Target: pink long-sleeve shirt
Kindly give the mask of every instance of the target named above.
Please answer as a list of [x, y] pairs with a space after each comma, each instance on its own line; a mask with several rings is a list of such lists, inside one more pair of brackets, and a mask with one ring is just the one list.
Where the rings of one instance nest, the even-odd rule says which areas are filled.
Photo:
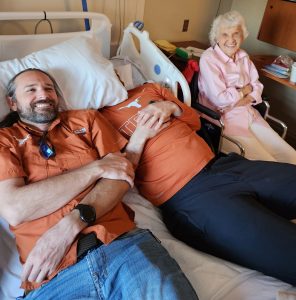
[[254, 122], [259, 122], [266, 127], [265, 122], [258, 112], [252, 105], [240, 106], [236, 107], [234, 106], [241, 98], [241, 93], [237, 90], [248, 84], [252, 85], [253, 90], [250, 95], [254, 100], [255, 104], [262, 102], [261, 94], [264, 86], [258, 81], [258, 73], [254, 65], [245, 51], [240, 49], [236, 54], [234, 60], [228, 56], [216, 45], [207, 49], [202, 55], [200, 60], [199, 89], [199, 102], [204, 105], [216, 111], [222, 112], [222, 119], [225, 125], [225, 134], [232, 135], [246, 136], [250, 135], [249, 129], [249, 125]]

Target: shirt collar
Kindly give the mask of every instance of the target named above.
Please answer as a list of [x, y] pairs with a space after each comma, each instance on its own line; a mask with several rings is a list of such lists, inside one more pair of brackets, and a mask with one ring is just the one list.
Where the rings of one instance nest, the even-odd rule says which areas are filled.
[[247, 54], [244, 50], [240, 49], [237, 52], [235, 56], [235, 60], [234, 60], [225, 54], [221, 49], [217, 43], [214, 47], [214, 50], [221, 60], [225, 63], [231, 62], [235, 62], [247, 56]]
[[[40, 136], [43, 135], [44, 132], [43, 132], [29, 124], [25, 123], [20, 120], [19, 119], [18, 124], [28, 132], [34, 135]], [[47, 131], [48, 132], [49, 132], [58, 125], [61, 121], [61, 119], [59, 115], [50, 125]]]

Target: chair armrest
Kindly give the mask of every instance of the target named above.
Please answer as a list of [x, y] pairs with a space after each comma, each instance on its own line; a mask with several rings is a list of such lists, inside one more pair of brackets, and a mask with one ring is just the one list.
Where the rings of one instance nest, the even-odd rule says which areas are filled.
[[[216, 112], [201, 104], [193, 101], [192, 103], [192, 107], [200, 112], [214, 120], [218, 121], [220, 125], [221, 129], [221, 137], [222, 137], [228, 140], [236, 145], [239, 149], [240, 154], [241, 156], [245, 156], [245, 150], [241, 143], [234, 139], [226, 135], [225, 136], [223, 132], [224, 128], [224, 124], [221, 119], [221, 115], [217, 112]], [[219, 153], [221, 149], [221, 143], [222, 139], [220, 139], [219, 144], [217, 151]]]
[[226, 135], [222, 134], [221, 136], [225, 139], [226, 139], [235, 144], [238, 148], [240, 152], [240, 155], [244, 157], [245, 155], [245, 149], [240, 142]]
[[200, 112], [206, 115], [215, 120], [217, 120], [219, 121], [221, 117], [222, 116], [218, 113], [199, 103], [194, 101], [192, 101], [192, 107], [199, 111]]
[[280, 126], [282, 130], [282, 134], [280, 136], [284, 139], [285, 139], [287, 132], [287, 125], [282, 121], [270, 115], [267, 115], [266, 117], [266, 121], [270, 120], [275, 123], [279, 125]]
[[284, 140], [285, 139], [287, 131], [287, 126], [284, 122], [279, 119], [274, 117], [269, 114], [270, 109], [270, 105], [268, 101], [266, 99], [268, 98], [264, 97], [262, 103], [260, 103], [254, 106], [259, 112], [266, 121], [270, 120], [271, 121], [278, 125], [281, 129], [282, 131], [281, 136]]
[[263, 118], [266, 119], [267, 115], [269, 114], [270, 106], [270, 105], [267, 100], [263, 100], [261, 103], [254, 105], [254, 108], [257, 109]]

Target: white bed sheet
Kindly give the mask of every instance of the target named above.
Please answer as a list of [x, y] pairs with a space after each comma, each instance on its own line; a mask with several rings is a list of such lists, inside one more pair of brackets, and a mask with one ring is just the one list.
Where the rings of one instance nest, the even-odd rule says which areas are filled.
[[[130, 206], [135, 212], [135, 220], [138, 227], [150, 229], [168, 251], [173, 258], [177, 261], [195, 289], [198, 293], [200, 300], [276, 300], [278, 292], [282, 290], [292, 290], [291, 285], [257, 272], [220, 259], [196, 250], [177, 240], [170, 234], [162, 221], [160, 211], [136, 192], [135, 190], [130, 190], [124, 198], [124, 202]], [[1, 260], [0, 261], [0, 300], [11, 300], [23, 293], [20, 287], [20, 276], [21, 268], [17, 252], [12, 234], [8, 232], [8, 226], [6, 222], [0, 219]]]
[[273, 300], [277, 299], [278, 290], [290, 290], [292, 287], [288, 284], [271, 277], [262, 274], [256, 271], [248, 269], [218, 258], [212, 256], [196, 250], [177, 240], [169, 233], [162, 221], [160, 211], [150, 203], [133, 190], [126, 194], [124, 200], [136, 213], [135, 218], [136, 222], [139, 227], [149, 229], [161, 240], [162, 244], [175, 259], [178, 263], [198, 293], [200, 300]]

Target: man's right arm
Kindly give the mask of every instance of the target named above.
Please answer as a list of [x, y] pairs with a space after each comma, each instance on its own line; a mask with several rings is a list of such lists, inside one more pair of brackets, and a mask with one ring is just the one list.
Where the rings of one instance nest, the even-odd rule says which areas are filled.
[[147, 116], [144, 114], [138, 118], [137, 122], [137, 126], [128, 143], [125, 149], [125, 151], [127, 158], [133, 165], [136, 170], [146, 143], [149, 139], [155, 136], [162, 130], [170, 125], [170, 122], [162, 123], [162, 120], [158, 116], [152, 115], [148, 115], [148, 118], [144, 117]]
[[0, 181], [0, 191], [1, 197], [0, 216], [7, 220], [9, 224], [15, 226], [21, 223], [39, 218], [49, 214], [55, 211], [63, 206], [88, 187], [102, 177], [110, 179], [120, 179], [128, 182], [133, 186], [133, 173], [130, 177], [130, 172], [127, 172], [128, 164], [125, 157], [120, 154], [107, 154], [104, 158], [92, 162], [80, 168], [41, 181], [26, 185], [23, 178], [14, 178]]

